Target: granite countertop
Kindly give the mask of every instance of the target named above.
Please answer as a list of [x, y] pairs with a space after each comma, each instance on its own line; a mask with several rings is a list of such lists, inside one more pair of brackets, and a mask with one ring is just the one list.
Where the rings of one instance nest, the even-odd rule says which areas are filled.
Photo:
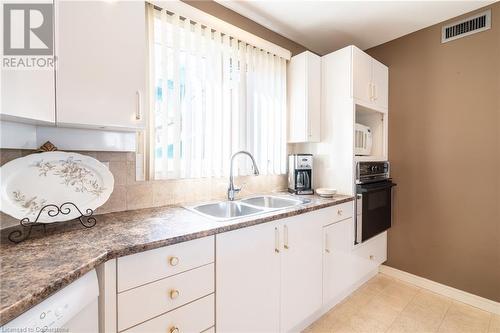
[[333, 198], [326, 199], [315, 196], [307, 196], [312, 202], [290, 208], [223, 222], [209, 219], [179, 206], [168, 206], [97, 215], [97, 225], [89, 229], [84, 228], [78, 221], [65, 222], [48, 225], [45, 234], [41, 235], [34, 232], [31, 238], [19, 244], [14, 244], [6, 239], [8, 229], [2, 230], [0, 246], [1, 255], [0, 260], [0, 326], [6, 323], [107, 260], [160, 247], [292, 216], [354, 200], [352, 196], [337, 195]]

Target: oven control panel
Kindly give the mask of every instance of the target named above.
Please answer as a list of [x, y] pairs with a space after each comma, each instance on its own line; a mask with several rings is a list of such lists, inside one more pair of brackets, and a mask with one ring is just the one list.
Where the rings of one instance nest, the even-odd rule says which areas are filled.
[[356, 169], [357, 174], [356, 175], [356, 182], [359, 183], [378, 181], [390, 178], [390, 165], [388, 161], [379, 161], [373, 162], [358, 162]]

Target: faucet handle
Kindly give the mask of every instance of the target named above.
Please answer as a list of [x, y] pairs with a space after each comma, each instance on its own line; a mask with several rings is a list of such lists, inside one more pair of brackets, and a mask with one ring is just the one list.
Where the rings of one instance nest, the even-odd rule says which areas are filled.
[[246, 185], [246, 183], [242, 183], [240, 187], [237, 188], [237, 192], [239, 192], [243, 190], [243, 189]]

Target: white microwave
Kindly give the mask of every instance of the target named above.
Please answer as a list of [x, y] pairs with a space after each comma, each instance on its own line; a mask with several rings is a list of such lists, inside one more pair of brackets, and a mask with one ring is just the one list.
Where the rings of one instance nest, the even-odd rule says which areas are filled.
[[370, 127], [357, 123], [355, 125], [355, 155], [371, 155], [372, 147], [372, 132]]

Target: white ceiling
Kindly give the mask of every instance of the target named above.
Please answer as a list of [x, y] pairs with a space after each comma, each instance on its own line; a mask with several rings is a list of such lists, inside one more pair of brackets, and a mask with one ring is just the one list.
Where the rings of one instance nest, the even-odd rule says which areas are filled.
[[494, 1], [478, 1], [474, 0], [464, 1], [326, 1], [312, 0], [292, 1], [286, 0], [276, 1], [238, 1], [216, 0], [220, 4], [296, 42], [321, 55], [325, 54], [351, 44], [356, 45], [364, 50], [421, 29], [493, 3]]

